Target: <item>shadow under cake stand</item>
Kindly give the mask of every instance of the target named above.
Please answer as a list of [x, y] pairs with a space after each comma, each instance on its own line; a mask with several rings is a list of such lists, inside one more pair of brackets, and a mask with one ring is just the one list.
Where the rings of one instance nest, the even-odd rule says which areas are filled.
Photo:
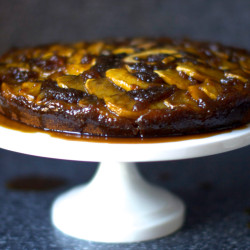
[[203, 138], [167, 142], [151, 143], [112, 143], [104, 142], [100, 143], [88, 141], [69, 140], [53, 137], [45, 133], [27, 133], [6, 128], [0, 126], [0, 147], [12, 151], [37, 156], [68, 160], [100, 162], [98, 170], [92, 180], [87, 184], [76, 187], [61, 195], [54, 201], [51, 212], [52, 221], [55, 227], [66, 234], [81, 239], [102, 242], [133, 242], [149, 240], [165, 236], [172, 233], [181, 227], [184, 221], [185, 213], [185, 205], [180, 199], [163, 188], [157, 187], [145, 181], [138, 172], [134, 162], [146, 162], [175, 160], [206, 156], [236, 149], [250, 144], [250, 124], [244, 128], [221, 133]]

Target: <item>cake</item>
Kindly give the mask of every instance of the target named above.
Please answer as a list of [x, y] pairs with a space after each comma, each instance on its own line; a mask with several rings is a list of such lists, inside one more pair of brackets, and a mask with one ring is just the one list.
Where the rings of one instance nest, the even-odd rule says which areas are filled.
[[222, 130], [232, 128], [249, 123], [250, 119], [250, 52], [243, 49], [234, 48], [216, 43], [202, 42], [187, 40], [174, 40], [167, 38], [148, 39], [144, 38], [134, 38], [132, 39], [119, 39], [89, 42], [80, 42], [72, 44], [52, 44], [28, 48], [12, 49], [0, 57], [0, 113], [9, 118], [25, 124], [45, 130], [86, 135], [118, 137], [158, 137], [193, 134]]

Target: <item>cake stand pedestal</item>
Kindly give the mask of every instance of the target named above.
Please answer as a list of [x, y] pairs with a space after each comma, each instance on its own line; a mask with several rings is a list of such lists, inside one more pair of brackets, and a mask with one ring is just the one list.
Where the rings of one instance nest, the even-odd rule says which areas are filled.
[[103, 242], [129, 242], [149, 240], [167, 235], [177, 230], [183, 224], [184, 218], [184, 205], [182, 201], [167, 191], [149, 184], [143, 180], [133, 163], [102, 162], [96, 174], [90, 183], [73, 189], [65, 194], [61, 195], [54, 203], [52, 210], [52, 220], [55, 226], [67, 234], [78, 238]]
[[209, 136], [205, 138], [200, 138], [173, 142], [153, 143], [101, 143], [60, 139], [44, 133], [26, 133], [5, 128], [0, 126], [0, 147], [13, 151], [33, 155], [60, 159], [101, 162], [96, 174], [90, 183], [74, 188], [58, 197], [53, 203], [51, 216], [53, 224], [61, 231], [71, 236], [82, 239], [103, 242], [118, 242], [122, 243], [149, 240], [168, 235], [181, 227], [184, 221], [185, 207], [182, 201], [166, 190], [152, 185], [142, 179], [133, 162], [140, 162], [184, 159], [205, 156], [224, 152], [239, 148], [250, 144], [250, 124], [244, 128]]

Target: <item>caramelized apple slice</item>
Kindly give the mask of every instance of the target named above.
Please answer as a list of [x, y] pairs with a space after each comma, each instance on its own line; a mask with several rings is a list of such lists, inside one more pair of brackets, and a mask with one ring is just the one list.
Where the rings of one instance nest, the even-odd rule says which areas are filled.
[[1, 85], [1, 89], [2, 93], [5, 98], [9, 99], [13, 97], [16, 98], [13, 96], [17, 95], [18, 95], [18, 94], [21, 89], [21, 85], [17, 84], [19, 85], [11, 85], [11, 86], [8, 84], [4, 82]]
[[90, 64], [69, 64], [65, 67], [67, 68], [64, 70], [67, 75], [78, 75], [91, 68], [93, 66]]
[[110, 96], [116, 95], [121, 93], [121, 90], [114, 86], [113, 82], [112, 84], [108, 79], [88, 79], [86, 82], [85, 86], [89, 94], [93, 94], [97, 96], [98, 98], [103, 99]]
[[72, 53], [73, 55], [74, 49], [72, 48], [67, 46], [56, 44], [51, 46], [50, 46], [46, 52], [44, 53], [42, 53], [42, 59], [47, 60], [51, 58], [52, 56], [56, 55], [62, 57], [71, 57]]
[[99, 55], [104, 46], [104, 43], [102, 42], [97, 42], [92, 44], [87, 48], [87, 52], [93, 55]]
[[136, 118], [143, 114], [143, 111], [133, 111], [133, 106], [134, 108], [135, 101], [125, 94], [124, 94], [113, 95], [115, 96], [105, 97], [104, 99], [106, 104], [109, 110], [119, 116], [123, 117], [132, 118]]
[[203, 95], [201, 92], [205, 93], [209, 98], [213, 100], [217, 100], [220, 95], [221, 95], [223, 90], [219, 83], [214, 82], [208, 79], [206, 79], [202, 84], [190, 86], [189, 87], [188, 89], [192, 97], [196, 100], [203, 99]]
[[119, 54], [123, 53], [130, 54], [134, 53], [134, 49], [129, 47], [121, 47], [123, 48], [118, 48], [113, 50], [112, 53], [115, 54]]
[[128, 91], [140, 88], [146, 89], [149, 85], [136, 77], [132, 75], [125, 69], [111, 69], [106, 72], [106, 76], [118, 86]]
[[18, 68], [19, 71], [27, 71], [27, 73], [30, 69], [30, 67], [28, 63], [12, 62], [14, 63], [7, 64], [6, 67], [9, 68]]
[[95, 95], [99, 98], [104, 100], [109, 110], [119, 116], [131, 118], [135, 118], [140, 116], [143, 112], [139, 112], [133, 111], [135, 103], [136, 103], [133, 99], [129, 97], [125, 91], [122, 91], [115, 87], [113, 83], [112, 83], [107, 79], [88, 79], [86, 83], [86, 88], [90, 94], [94, 94]]
[[68, 58], [68, 63], [75, 64], [80, 64], [83, 57], [83, 56], [87, 54], [87, 51], [84, 49], [80, 49], [76, 51], [72, 56]]
[[164, 100], [164, 104], [170, 109], [172, 109], [176, 107], [180, 107], [181, 106], [186, 107], [190, 109], [197, 110], [201, 108], [198, 106], [198, 102], [197, 102], [193, 99], [192, 98], [188, 92], [189, 91], [182, 90], [178, 90], [180, 91], [177, 91], [172, 95], [168, 98]]
[[243, 82], [247, 82], [249, 78], [245, 72], [240, 69], [236, 69], [238, 70], [234, 70], [230, 72], [225, 72], [225, 76], [228, 78], [235, 78]]
[[164, 100], [158, 102], [151, 104], [150, 103], [149, 109], [166, 109], [166, 105]]
[[175, 56], [169, 56], [165, 57], [162, 61], [162, 63], [167, 64], [174, 61], [176, 58]]
[[52, 54], [56, 53], [58, 55], [64, 57], [70, 57], [74, 51], [73, 49], [67, 46], [55, 44], [56, 45], [52, 45], [49, 50], [51, 53], [52, 51]]
[[64, 88], [71, 88], [83, 91], [85, 92], [86, 91], [84, 83], [84, 81], [81, 76], [69, 75], [65, 75], [67, 76], [63, 76], [56, 78], [57, 83], [59, 87]]
[[250, 58], [248, 57], [249, 58], [245, 58], [241, 60], [240, 61], [240, 65], [241, 65], [244, 72], [250, 74]]
[[239, 65], [236, 63], [230, 62], [226, 60], [222, 60], [219, 64], [219, 66], [218, 64], [219, 69], [224, 70], [233, 70], [239, 68]]
[[212, 50], [211, 52], [218, 57], [223, 59], [228, 60], [229, 56], [228, 54], [222, 51], [216, 50]]
[[20, 85], [20, 84], [11, 86], [3, 82], [1, 88], [3, 95], [4, 96], [9, 99], [10, 98], [14, 97], [15, 98], [14, 96], [20, 96], [18, 95], [25, 97], [28, 101], [32, 101], [40, 94], [41, 84], [42, 83], [32, 82], [25, 82]]
[[151, 41], [147, 42], [143, 41], [145, 42], [141, 42], [143, 43], [137, 45], [137, 48], [147, 50], [152, 48], [152, 47], [156, 45], [156, 43]]
[[204, 92], [199, 88], [199, 85], [192, 85], [188, 87], [188, 91], [193, 99], [197, 101], [202, 101], [205, 97], [206, 99], [206, 96]]
[[224, 76], [223, 72], [219, 70], [202, 66], [203, 65], [195, 65], [191, 63], [187, 62], [188, 63], [179, 63], [176, 69], [177, 71], [181, 71], [185, 73], [189, 76], [200, 81], [203, 81], [208, 78], [213, 80], [220, 81]]
[[41, 83], [35, 82], [25, 82], [23, 83], [22, 83], [20, 92], [22, 92], [21, 94], [23, 95], [25, 93], [33, 96], [37, 96], [40, 92], [41, 87]]
[[124, 62], [127, 63], [137, 63], [138, 61], [138, 60], [134, 58], [142, 58], [142, 59], [147, 57], [151, 55], [160, 54], [170, 54], [168, 55], [176, 54], [177, 52], [177, 50], [172, 48], [163, 48], [161, 49], [154, 49], [138, 53], [133, 54], [128, 56], [124, 58]]
[[189, 85], [189, 81], [181, 77], [177, 71], [172, 69], [168, 69], [166, 70], [155, 70], [154, 72], [158, 74], [165, 82], [171, 85], [175, 85], [176, 86], [180, 89], [184, 90], [188, 90], [187, 89]]
[[223, 90], [220, 84], [207, 79], [203, 82], [203, 83], [199, 85], [200, 89], [208, 96], [212, 99], [214, 100], [218, 99], [218, 98], [222, 93]]

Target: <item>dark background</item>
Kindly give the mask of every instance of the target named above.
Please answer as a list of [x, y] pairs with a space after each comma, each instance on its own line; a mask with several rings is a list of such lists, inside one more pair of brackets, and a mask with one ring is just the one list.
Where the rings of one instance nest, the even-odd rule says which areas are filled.
[[[139, 164], [140, 171], [148, 180], [171, 190], [183, 198], [187, 205], [187, 218], [186, 223], [180, 231], [168, 237], [144, 243], [128, 244], [102, 244], [76, 240], [63, 235], [51, 226], [50, 219], [50, 209], [52, 202], [56, 196], [71, 187], [88, 181], [94, 173], [96, 167], [96, 163], [84, 163], [38, 158], [0, 150], [0, 249], [125, 249], [250, 249], [250, 217], [249, 213], [250, 201], [249, 192], [250, 160], [249, 147], [218, 155], [189, 160]], [[22, 46], [35, 45], [59, 41], [64, 42], [99, 39], [110, 37], [154, 36], [187, 37], [202, 40], [218, 41], [228, 45], [242, 47], [250, 49], [250, 0], [231, 0], [211, 1], [193, 0], [188, 1], [180, 0], [169, 1], [129, 0], [125, 1], [103, 0], [82, 1], [78, 0], [64, 1], [20, 0], [6, 1], [0, 0], [0, 54], [13, 46]], [[43, 177], [46, 184], [52, 177], [62, 181], [61, 185], [54, 189], [35, 191], [31, 184], [30, 191], [18, 190], [10, 188], [10, 183], [13, 179], [30, 176]]]
[[90, 40], [108, 37], [154, 36], [188, 37], [196, 39], [218, 41], [231, 45], [250, 48], [250, 39], [249, 35], [250, 27], [250, 4], [249, 0], [220, 0], [191, 0], [187, 1], [181, 0], [157, 0], [153, 1], [147, 0], [129, 0], [125, 1], [105, 0], [95, 0], [91, 1], [77, 0], [69, 1], [61, 0], [45, 1], [37, 0], [14, 0], [6, 1], [0, 0], [0, 20], [1, 50], [5, 50], [11, 46], [36, 45], [42, 43], [46, 43], [58, 41], [68, 42], [86, 39]]

